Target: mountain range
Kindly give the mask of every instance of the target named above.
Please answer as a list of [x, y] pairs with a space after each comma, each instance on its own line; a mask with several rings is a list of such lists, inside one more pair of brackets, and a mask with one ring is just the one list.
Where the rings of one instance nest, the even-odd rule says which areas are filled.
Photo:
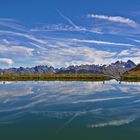
[[0, 74], [88, 74], [105, 74], [114, 77], [118, 77], [123, 73], [132, 69], [135, 67], [136, 67], [136, 65], [133, 61], [129, 60], [127, 62], [119, 61], [115, 62], [108, 65], [94, 65], [96, 64], [88, 65], [78, 65], [66, 67], [59, 68], [55, 68], [51, 66], [50, 67], [46, 66], [37, 66], [29, 68], [28, 67], [26, 68], [22, 67], [16, 68], [0, 69]]

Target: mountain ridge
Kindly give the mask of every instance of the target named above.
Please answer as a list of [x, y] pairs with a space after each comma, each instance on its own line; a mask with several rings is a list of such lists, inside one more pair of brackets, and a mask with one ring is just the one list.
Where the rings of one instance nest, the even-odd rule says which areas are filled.
[[0, 69], [0, 74], [104, 74], [115, 77], [118, 77], [123, 73], [130, 70], [131, 69], [135, 67], [136, 67], [136, 65], [133, 61], [129, 60], [127, 62], [121, 61], [117, 61], [108, 65], [94, 65], [96, 64], [88, 65], [78, 65], [65, 67], [59, 68], [55, 68], [51, 66], [44, 66], [46, 65], [32, 67], [28, 68], [30, 67], [23, 68], [25, 67], [14, 68], [2, 69]]

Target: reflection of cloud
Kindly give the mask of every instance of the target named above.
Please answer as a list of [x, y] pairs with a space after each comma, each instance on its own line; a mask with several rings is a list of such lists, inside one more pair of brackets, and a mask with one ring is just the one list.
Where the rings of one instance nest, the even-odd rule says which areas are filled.
[[6, 82], [6, 84], [2, 84], [1, 82], [0, 87], [0, 101], [1, 99], [1, 98], [10, 96], [11, 97], [25, 96], [30, 94], [33, 93], [32, 88], [32, 86], [24, 85], [23, 87], [22, 84], [17, 84], [19, 86], [16, 86], [16, 82], [15, 83], [11, 82]]
[[[127, 124], [126, 117], [130, 114], [134, 114], [139, 118], [139, 110], [134, 106], [139, 104], [140, 97], [139, 94], [132, 94], [137, 92], [139, 92], [139, 84], [131, 84], [125, 83], [119, 84], [115, 80], [111, 81], [105, 81], [105, 83], [101, 82], [59, 82], [61, 81], [47, 82], [44, 81], [40, 82], [9, 82], [5, 84], [0, 83], [0, 116], [3, 115], [3, 117], [0, 117], [0, 122], [12, 122], [12, 120], [16, 120], [25, 118], [22, 116], [31, 114], [35, 116], [39, 115], [46, 118], [67, 119], [69, 125], [69, 122], [73, 123], [73, 117], [77, 119], [88, 116], [89, 120], [87, 120], [87, 124], [92, 124], [91, 119], [92, 121], [94, 117], [96, 127], [104, 127], [108, 125], [113, 125], [115, 126], [123, 124]], [[112, 121], [116, 119], [118, 121]]]
[[76, 104], [77, 103], [88, 103], [93, 102], [91, 103], [98, 102], [102, 102], [107, 101], [116, 100], [127, 99], [135, 97], [133, 96], [127, 96], [123, 97], [116, 97], [110, 98], [96, 99], [82, 100], [80, 100], [72, 102], [72, 103]]
[[38, 100], [27, 104], [22, 106], [17, 106], [13, 108], [3, 109], [5, 110], [0, 110], [0, 113], [10, 112], [15, 111], [20, 111], [21, 109], [21, 111], [25, 109], [25, 110], [35, 106], [35, 105], [40, 104], [46, 101], [45, 99], [40, 99], [42, 100]]
[[15, 113], [7, 115], [7, 116], [0, 117], [0, 124], [8, 124], [15, 123], [17, 120], [18, 119], [21, 117], [22, 117], [28, 112], [26, 111], [22, 111]]
[[[41, 92], [46, 94], [47, 93], [53, 93], [70, 94], [91, 94], [99, 92], [101, 92], [115, 89], [111, 86], [106, 86], [102, 83], [104, 82], [65, 82], [57, 81], [55, 82], [41, 82], [35, 83], [36, 82], [31, 83], [29, 82], [16, 82], [8, 83], [6, 81], [6, 86], [2, 85], [4, 83], [1, 83], [0, 87], [0, 95], [9, 94], [13, 96], [17, 95], [18, 96], [24, 94], [22, 95], [26, 95], [32, 93]], [[37, 86], [37, 87], [35, 90], [34, 88]], [[43, 94], [38, 94], [41, 95]]]
[[114, 92], [118, 90], [125, 93], [131, 93], [131, 94], [140, 92], [140, 87], [139, 89], [140, 84], [138, 83], [135, 84], [131, 83], [130, 84], [128, 83], [123, 82], [120, 84], [117, 82], [113, 80], [112, 81], [98, 82], [78, 82], [74, 81], [70, 82], [54, 81], [50, 82], [45, 81], [39, 82], [6, 82], [6, 85], [3, 85], [3, 82], [0, 82], [0, 96], [5, 95], [19, 96], [24, 95], [24, 96], [32, 93], [42, 93], [37, 95], [37, 96], [41, 96], [44, 94], [50, 93], [58, 95], [60, 93], [66, 96], [69, 96], [65, 94], [67, 94], [72, 95], [70, 94], [82, 95], [86, 94], [84, 95], [92, 94], [100, 92]]
[[131, 116], [125, 119], [117, 120], [115, 120], [103, 123], [96, 124], [88, 125], [88, 127], [93, 128], [103, 127], [112, 126], [119, 126], [123, 125], [128, 124], [134, 121], [136, 118], [135, 116]]
[[139, 94], [140, 92], [140, 88], [136, 86], [132, 87], [123, 86], [125, 87], [120, 86], [122, 87], [120, 87], [118, 88], [122, 91], [121, 92], [135, 94]]

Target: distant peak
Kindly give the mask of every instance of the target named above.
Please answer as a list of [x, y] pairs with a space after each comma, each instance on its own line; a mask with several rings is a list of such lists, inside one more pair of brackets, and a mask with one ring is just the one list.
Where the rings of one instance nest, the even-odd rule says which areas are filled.
[[131, 63], [135, 64], [132, 60], [128, 60], [127, 63]]
[[115, 65], [118, 64], [124, 64], [126, 62], [120, 61], [119, 60], [114, 63]]

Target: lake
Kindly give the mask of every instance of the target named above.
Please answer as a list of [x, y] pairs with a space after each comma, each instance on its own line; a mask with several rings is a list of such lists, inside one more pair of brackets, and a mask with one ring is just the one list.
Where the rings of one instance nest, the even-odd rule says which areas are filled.
[[110, 81], [100, 82], [67, 82], [55, 81], [49, 82], [45, 81], [35, 82], [0, 82], [0, 139], [3, 140], [71, 140], [115, 140], [140, 140], [140, 82], [134, 83], [124, 82], [120, 83], [114, 80]]

